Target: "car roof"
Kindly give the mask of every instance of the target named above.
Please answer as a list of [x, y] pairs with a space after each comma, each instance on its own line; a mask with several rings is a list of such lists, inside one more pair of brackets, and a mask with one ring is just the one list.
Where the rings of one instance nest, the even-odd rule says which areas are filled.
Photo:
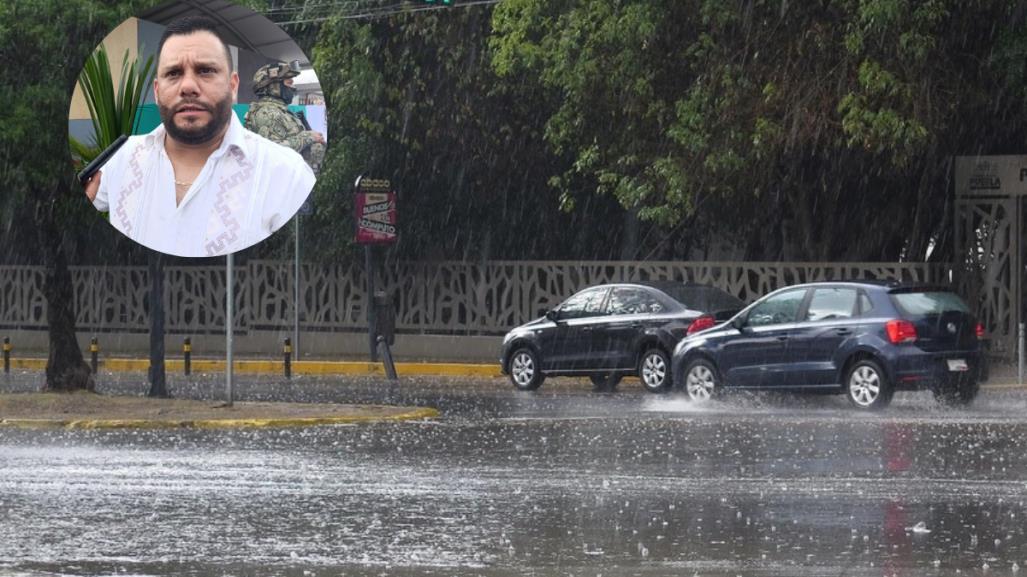
[[816, 281], [783, 287], [781, 288], [802, 288], [822, 286], [857, 286], [868, 288], [886, 289], [889, 293], [894, 292], [929, 291], [952, 291], [952, 288], [943, 285], [886, 279], [856, 279], [854, 280], [826, 280]]
[[638, 281], [614, 282], [593, 285], [580, 290], [585, 290], [595, 288], [616, 288], [633, 287], [652, 288], [660, 290], [671, 287], [706, 288], [708, 289], [721, 290], [714, 286], [705, 284], [687, 282], [658, 280], [653, 281], [643, 280]]

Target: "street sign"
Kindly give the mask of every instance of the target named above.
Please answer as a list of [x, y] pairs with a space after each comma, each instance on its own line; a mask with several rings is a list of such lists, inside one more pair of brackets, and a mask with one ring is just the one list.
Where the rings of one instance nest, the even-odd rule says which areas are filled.
[[391, 188], [391, 184], [388, 180], [359, 177], [355, 185], [355, 214], [357, 226], [355, 239], [358, 244], [388, 244], [395, 243], [397, 239], [397, 228], [396, 193]]
[[313, 207], [312, 200], [309, 196], [303, 203], [296, 213], [300, 216], [309, 216], [313, 214]]

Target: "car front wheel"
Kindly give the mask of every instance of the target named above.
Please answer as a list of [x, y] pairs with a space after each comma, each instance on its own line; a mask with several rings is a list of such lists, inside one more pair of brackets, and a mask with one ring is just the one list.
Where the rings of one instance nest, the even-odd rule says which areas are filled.
[[847, 373], [845, 383], [846, 393], [849, 401], [859, 409], [868, 410], [880, 410], [889, 404], [893, 395], [893, 390], [882, 367], [874, 360], [866, 359], [854, 363]]
[[538, 357], [534, 351], [528, 348], [519, 348], [511, 355], [510, 366], [510, 379], [517, 389], [524, 391], [530, 391], [538, 389], [541, 385], [545, 378], [540, 369]]
[[656, 348], [646, 350], [639, 361], [638, 374], [643, 385], [647, 391], [655, 393], [661, 393], [667, 390], [671, 381], [670, 362], [666, 353], [663, 350]]
[[694, 402], [707, 402], [719, 392], [720, 383], [715, 366], [708, 360], [700, 358], [689, 363], [685, 371], [684, 381], [686, 392], [690, 400]]

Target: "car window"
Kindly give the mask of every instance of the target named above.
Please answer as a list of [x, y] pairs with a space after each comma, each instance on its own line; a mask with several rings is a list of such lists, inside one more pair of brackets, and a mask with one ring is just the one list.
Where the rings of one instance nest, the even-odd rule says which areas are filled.
[[559, 308], [560, 317], [565, 319], [598, 316], [601, 312], [604, 298], [608, 289], [604, 288], [595, 288], [586, 290], [576, 294], [564, 302]]
[[777, 294], [756, 305], [748, 314], [748, 325], [753, 326], [761, 326], [795, 322], [798, 315], [799, 308], [806, 294], [806, 289], [800, 289]]
[[643, 289], [635, 288], [614, 288], [611, 293], [607, 309], [608, 314], [615, 315], [650, 313], [659, 313], [666, 309], [653, 294]]
[[860, 315], [865, 315], [872, 311], [874, 307], [872, 302], [868, 295], [861, 291], [859, 296], [860, 306]]
[[745, 303], [732, 295], [714, 287], [680, 285], [662, 286], [657, 286], [671, 297], [688, 308], [701, 311], [710, 312], [725, 310], [738, 310], [745, 307]]
[[928, 292], [917, 292], [895, 293], [890, 296], [905, 316], [910, 317], [936, 315], [951, 311], [968, 313], [969, 309], [960, 297], [951, 292], [932, 291]]
[[833, 319], [851, 318], [854, 312], [857, 298], [857, 290], [850, 288], [818, 288], [814, 290], [804, 321], [819, 321]]

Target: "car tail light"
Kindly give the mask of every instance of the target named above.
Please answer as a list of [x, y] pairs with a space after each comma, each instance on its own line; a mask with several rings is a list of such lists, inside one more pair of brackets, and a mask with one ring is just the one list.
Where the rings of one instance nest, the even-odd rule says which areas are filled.
[[983, 323], [977, 323], [975, 330], [976, 335], [977, 339], [983, 339], [985, 336], [985, 329]]
[[917, 332], [915, 326], [910, 321], [904, 320], [889, 320], [885, 326], [889, 341], [894, 344], [906, 342], [914, 342], [917, 338]]
[[686, 334], [690, 335], [696, 332], [712, 327], [717, 323], [714, 317], [709, 315], [705, 315], [697, 318], [689, 326]]

